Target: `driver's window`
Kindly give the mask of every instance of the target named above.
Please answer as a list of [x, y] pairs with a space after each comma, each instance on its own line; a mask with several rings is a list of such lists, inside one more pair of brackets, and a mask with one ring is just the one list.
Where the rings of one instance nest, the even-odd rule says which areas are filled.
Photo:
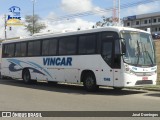
[[112, 60], [112, 42], [105, 41], [104, 43], [103, 41], [102, 50], [102, 56], [106, 63], [110, 66], [111, 66]]

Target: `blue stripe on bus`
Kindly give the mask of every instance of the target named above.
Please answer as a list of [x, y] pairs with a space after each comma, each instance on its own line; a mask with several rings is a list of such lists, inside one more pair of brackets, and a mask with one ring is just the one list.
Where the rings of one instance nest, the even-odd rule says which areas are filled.
[[[11, 72], [21, 71], [24, 67], [22, 67], [23, 62], [24, 63], [29, 65], [33, 67], [28, 67], [26, 68], [32, 69], [34, 73], [38, 73], [44, 75], [48, 74], [46, 75], [50, 76], [52, 79], [52, 76], [47, 72], [49, 71], [47, 71], [39, 65], [33, 62], [25, 62], [20, 60], [14, 59], [6, 59], [10, 62], [9, 69]], [[14, 66], [18, 65], [20, 68], [18, 69]], [[44, 71], [46, 74], [43, 73], [42, 71], [38, 70], [39, 69], [40, 69]], [[37, 69], [35, 68], [39, 68]]]

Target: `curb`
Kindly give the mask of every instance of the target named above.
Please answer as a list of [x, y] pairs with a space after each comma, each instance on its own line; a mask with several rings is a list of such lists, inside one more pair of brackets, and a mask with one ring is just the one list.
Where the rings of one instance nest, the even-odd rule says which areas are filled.
[[145, 87], [147, 88], [141, 87], [128, 87], [125, 89], [131, 89], [142, 90], [155, 91], [159, 91], [160, 93], [160, 88], [151, 88], [147, 87], [149, 88]]

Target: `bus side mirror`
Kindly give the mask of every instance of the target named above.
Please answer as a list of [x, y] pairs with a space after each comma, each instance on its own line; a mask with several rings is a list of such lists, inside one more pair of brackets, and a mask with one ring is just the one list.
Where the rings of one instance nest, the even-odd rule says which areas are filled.
[[125, 55], [126, 53], [126, 43], [124, 38], [122, 38], [120, 39], [121, 43], [121, 51], [122, 55]]

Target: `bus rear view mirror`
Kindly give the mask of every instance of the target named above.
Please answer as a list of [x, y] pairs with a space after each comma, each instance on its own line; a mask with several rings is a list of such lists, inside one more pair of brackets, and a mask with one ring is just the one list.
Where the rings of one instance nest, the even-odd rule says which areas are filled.
[[122, 55], [125, 55], [126, 53], [126, 43], [124, 38], [120, 38], [121, 44], [121, 51]]

